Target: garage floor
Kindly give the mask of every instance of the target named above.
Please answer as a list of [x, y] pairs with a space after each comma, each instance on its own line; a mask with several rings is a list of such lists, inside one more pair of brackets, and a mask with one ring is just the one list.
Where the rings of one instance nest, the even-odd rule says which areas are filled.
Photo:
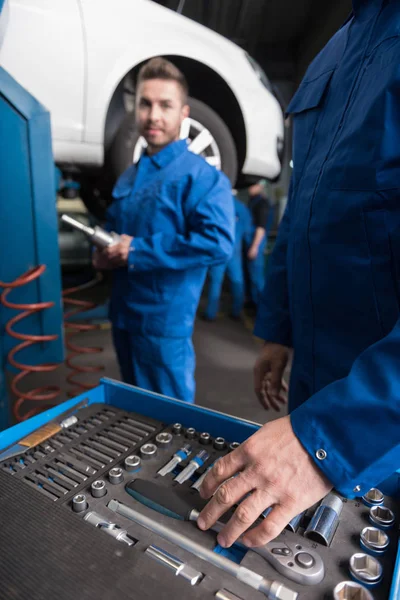
[[[211, 323], [198, 319], [195, 326], [194, 343], [197, 357], [196, 380], [197, 384], [196, 403], [203, 406], [261, 423], [286, 414], [285, 407], [279, 414], [272, 411], [265, 411], [259, 404], [253, 392], [252, 373], [253, 366], [261, 346], [261, 341], [253, 337], [251, 332], [253, 323], [249, 316], [242, 322], [234, 322], [227, 317], [229, 309], [227, 296], [223, 301], [223, 311], [215, 322]], [[120, 380], [118, 366], [112, 345], [110, 326], [108, 322], [102, 322], [97, 330], [80, 334], [73, 339], [75, 344], [103, 348], [103, 353], [77, 357], [76, 364], [102, 365], [104, 369], [101, 374], [89, 374], [79, 375], [82, 381], [97, 383], [101, 375]], [[66, 380], [69, 370], [65, 365], [61, 365], [52, 373], [30, 375], [21, 389], [29, 389], [46, 385], [58, 385], [61, 390], [59, 397], [60, 402], [68, 399], [68, 391], [72, 387]], [[90, 293], [99, 301], [104, 300], [104, 288]], [[25, 402], [24, 411], [33, 407], [33, 402]], [[203, 298], [199, 310], [200, 315], [204, 302]]]

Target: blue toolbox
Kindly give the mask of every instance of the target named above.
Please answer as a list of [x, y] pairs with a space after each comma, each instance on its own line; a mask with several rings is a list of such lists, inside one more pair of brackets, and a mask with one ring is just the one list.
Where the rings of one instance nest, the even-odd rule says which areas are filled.
[[259, 428], [256, 424], [105, 379], [99, 387], [0, 433], [0, 579], [2, 600], [61, 600], [119, 600], [131, 598], [254, 600], [265, 598], [285, 600], [317, 600], [333, 598], [340, 600], [398, 600], [400, 596], [400, 554], [398, 550], [399, 504], [384, 485], [355, 500], [346, 499], [334, 492], [293, 520], [275, 540], [260, 548], [247, 549], [239, 543], [226, 550], [218, 545], [215, 531], [202, 532], [194, 522], [205, 503], [200, 497], [199, 488], [208, 470], [217, 459], [228, 453]]

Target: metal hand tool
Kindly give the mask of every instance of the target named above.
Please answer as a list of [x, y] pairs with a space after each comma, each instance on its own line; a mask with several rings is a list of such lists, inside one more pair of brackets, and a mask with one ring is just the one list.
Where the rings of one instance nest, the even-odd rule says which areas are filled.
[[70, 217], [70, 216], [64, 214], [61, 218], [62, 221], [69, 224], [69, 225], [85, 234], [88, 237], [92, 244], [101, 249], [108, 247], [119, 242], [121, 238], [119, 235], [114, 232], [108, 232], [100, 227], [96, 226], [93, 228], [85, 225], [79, 221]]
[[361, 531], [360, 538], [360, 544], [362, 549], [368, 553], [374, 555], [380, 555], [384, 553], [387, 549], [390, 541], [388, 536], [384, 531], [379, 529], [375, 527], [366, 527]]
[[211, 469], [212, 469], [213, 465], [212, 465], [208, 467], [208, 468], [196, 481], [191, 487], [192, 488], [198, 491], [199, 491], [201, 487], [204, 480]]
[[83, 494], [78, 494], [72, 498], [72, 507], [73, 511], [78, 513], [87, 510], [88, 506], [87, 500], [85, 495]]
[[163, 449], [167, 448], [171, 445], [173, 438], [172, 434], [168, 432], [160, 432], [156, 437], [156, 442], [159, 447]]
[[104, 480], [98, 479], [100, 480], [95, 480], [91, 485], [91, 490], [92, 496], [97, 498], [102, 497], [107, 494], [106, 486]]
[[194, 428], [190, 427], [191, 428], [187, 428], [185, 434], [186, 438], [191, 439], [193, 439], [194, 438], [196, 434], [196, 430]]
[[393, 512], [388, 508], [382, 505], [381, 505], [371, 507], [369, 513], [369, 518], [372, 524], [379, 528], [384, 529], [388, 529], [392, 527], [395, 521], [395, 517]]
[[25, 453], [30, 449], [34, 447], [55, 435], [61, 431], [76, 424], [78, 420], [74, 413], [87, 406], [89, 401], [86, 399], [80, 402], [57, 417], [57, 418], [41, 427], [7, 449], [0, 453], [0, 462], [7, 460]]
[[207, 432], [202, 432], [199, 437], [199, 440], [200, 444], [204, 445], [208, 445], [210, 443], [211, 439], [211, 437], [209, 433]]
[[229, 450], [231, 451], [234, 450], [240, 446], [240, 443], [235, 441], [236, 442], [232, 442], [229, 446]]
[[145, 551], [145, 553], [162, 564], [174, 571], [176, 576], [181, 576], [188, 581], [192, 586], [198, 583], [204, 576], [204, 574], [185, 563], [176, 557], [157, 546], [151, 545]]
[[108, 474], [109, 480], [111, 484], [116, 485], [122, 483], [124, 479], [123, 474], [123, 470], [119, 467], [115, 467], [111, 469], [110, 470]]
[[175, 435], [178, 435], [182, 433], [183, 428], [182, 424], [178, 423], [176, 423], [172, 426], [172, 430]]
[[[313, 549], [304, 547], [295, 542], [274, 540], [263, 546], [250, 549], [265, 558], [279, 573], [290, 579], [304, 585], [315, 585], [321, 582], [324, 576], [324, 564], [319, 554]], [[192, 521], [196, 522], [200, 513], [189, 504], [190, 500], [174, 491], [151, 481], [137, 479], [128, 483], [125, 488], [129, 495], [150, 508], [175, 519]], [[225, 525], [221, 522], [217, 522], [210, 528], [218, 533]], [[248, 550], [241, 542], [240, 538], [236, 543]]]
[[334, 536], [339, 523], [340, 516], [343, 506], [343, 501], [335, 494], [331, 492], [322, 500], [320, 505], [316, 510], [304, 534], [305, 537], [326, 546], [329, 546]]
[[119, 541], [123, 542], [131, 546], [135, 545], [137, 542], [137, 540], [129, 535], [126, 531], [116, 524], [109, 521], [97, 513], [93, 511], [91, 511], [84, 516], [84, 520], [107, 533]]
[[66, 465], [79, 473], [83, 474], [86, 477], [92, 476], [96, 473], [96, 469], [75, 457], [70, 455], [69, 453], [60, 453], [58, 457], [60, 461], [64, 461]]
[[382, 580], [383, 570], [381, 565], [377, 559], [364, 553], [356, 553], [351, 556], [349, 564], [350, 573], [355, 580], [364, 585], [376, 585]]
[[215, 449], [219, 450], [223, 450], [225, 448], [226, 444], [225, 439], [222, 437], [219, 437], [215, 438], [213, 445]]
[[224, 589], [223, 589], [216, 591], [215, 598], [218, 600], [242, 600], [241, 598], [234, 594]]
[[201, 450], [180, 473], [173, 480], [181, 484], [188, 480], [198, 469], [202, 467], [209, 457], [209, 454], [205, 450]]
[[371, 593], [359, 583], [352, 581], [342, 581], [334, 587], [333, 596], [333, 600], [373, 600]]
[[363, 503], [367, 506], [370, 507], [377, 505], [382, 505], [384, 502], [384, 496], [382, 492], [378, 489], [376, 488], [371, 488], [362, 498]]
[[111, 500], [107, 505], [109, 509], [159, 535], [165, 539], [211, 564], [223, 570], [242, 582], [263, 593], [272, 600], [296, 600], [298, 596], [297, 592], [292, 590], [280, 582], [268, 579], [261, 576], [257, 573], [239, 565], [220, 555], [206, 548], [174, 530], [166, 526], [115, 500]]
[[306, 511], [303, 511], [303, 512], [297, 515], [286, 525], [285, 529], [294, 532], [292, 533], [296, 533], [299, 528]]
[[124, 462], [125, 470], [131, 473], [136, 472], [140, 470], [141, 464], [141, 460], [139, 456], [135, 455], [131, 455], [126, 457]]
[[157, 474], [161, 476], [164, 476], [171, 472], [175, 469], [178, 464], [184, 460], [191, 454], [192, 450], [191, 446], [188, 444], [184, 444], [184, 446], [174, 454], [170, 461], [159, 470]]
[[157, 447], [155, 444], [151, 443], [147, 443], [140, 447], [140, 454], [143, 460], [148, 460], [156, 457], [157, 453]]

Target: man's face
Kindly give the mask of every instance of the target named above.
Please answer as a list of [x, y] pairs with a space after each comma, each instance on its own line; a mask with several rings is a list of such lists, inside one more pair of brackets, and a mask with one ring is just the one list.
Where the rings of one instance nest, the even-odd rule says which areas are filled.
[[179, 139], [180, 135], [181, 122], [189, 115], [189, 106], [184, 104], [182, 92], [180, 85], [176, 82], [171, 80], [151, 79], [139, 84], [136, 102], [136, 121], [140, 134], [144, 137], [148, 144], [148, 152], [155, 153], [173, 141]]

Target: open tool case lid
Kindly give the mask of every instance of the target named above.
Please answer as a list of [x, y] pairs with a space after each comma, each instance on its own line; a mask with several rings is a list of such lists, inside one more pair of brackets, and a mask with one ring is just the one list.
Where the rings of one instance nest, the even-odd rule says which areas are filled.
[[[218, 569], [135, 524], [114, 514], [114, 520], [139, 542], [133, 548], [117, 541], [87, 523], [71, 510], [71, 501], [62, 499], [52, 502], [22, 482], [19, 476], [14, 477], [0, 469], [0, 580], [2, 588], [0, 595], [4, 600], [17, 598], [70, 600], [70, 598], [120, 600], [126, 598], [214, 598], [217, 590], [226, 589], [244, 600], [260, 600], [266, 597]], [[112, 407], [147, 417], [156, 427], [154, 432], [162, 430], [164, 426], [177, 422], [200, 431], [208, 431], [213, 437], [222, 436], [231, 441], [242, 441], [258, 429], [256, 424], [161, 396], [109, 380], [103, 380], [98, 388], [0, 433], [0, 449], [8, 447], [87, 397], [86, 415]], [[341, 553], [347, 542], [349, 531], [358, 530], [364, 525], [358, 502], [349, 500], [343, 511], [337, 537], [329, 549], [318, 545], [318, 551], [326, 564], [326, 576], [320, 586], [301, 586], [280, 575], [258, 555], [248, 551], [241, 564], [269, 578], [279, 580], [299, 592], [299, 599], [311, 600], [331, 597], [332, 590], [339, 581], [349, 578], [346, 568], [340, 561]], [[144, 551], [150, 544], [158, 545], [206, 575], [198, 585], [193, 586], [147, 556]], [[385, 588], [373, 590], [375, 600], [386, 599], [397, 600], [400, 592], [400, 553], [398, 553], [392, 581], [386, 581]], [[183, 533], [195, 525], [170, 519], [155, 512], [153, 518]], [[193, 530], [191, 536], [211, 549], [215, 546], [215, 533]], [[121, 486], [111, 486], [107, 501], [114, 497], [128, 505], [131, 499]], [[110, 517], [105, 500], [89, 498], [90, 508]], [[393, 546], [389, 559], [391, 571], [396, 551]], [[391, 498], [392, 508], [397, 504]], [[150, 508], [143, 511], [149, 516]], [[396, 532], [391, 535], [395, 542]]]

